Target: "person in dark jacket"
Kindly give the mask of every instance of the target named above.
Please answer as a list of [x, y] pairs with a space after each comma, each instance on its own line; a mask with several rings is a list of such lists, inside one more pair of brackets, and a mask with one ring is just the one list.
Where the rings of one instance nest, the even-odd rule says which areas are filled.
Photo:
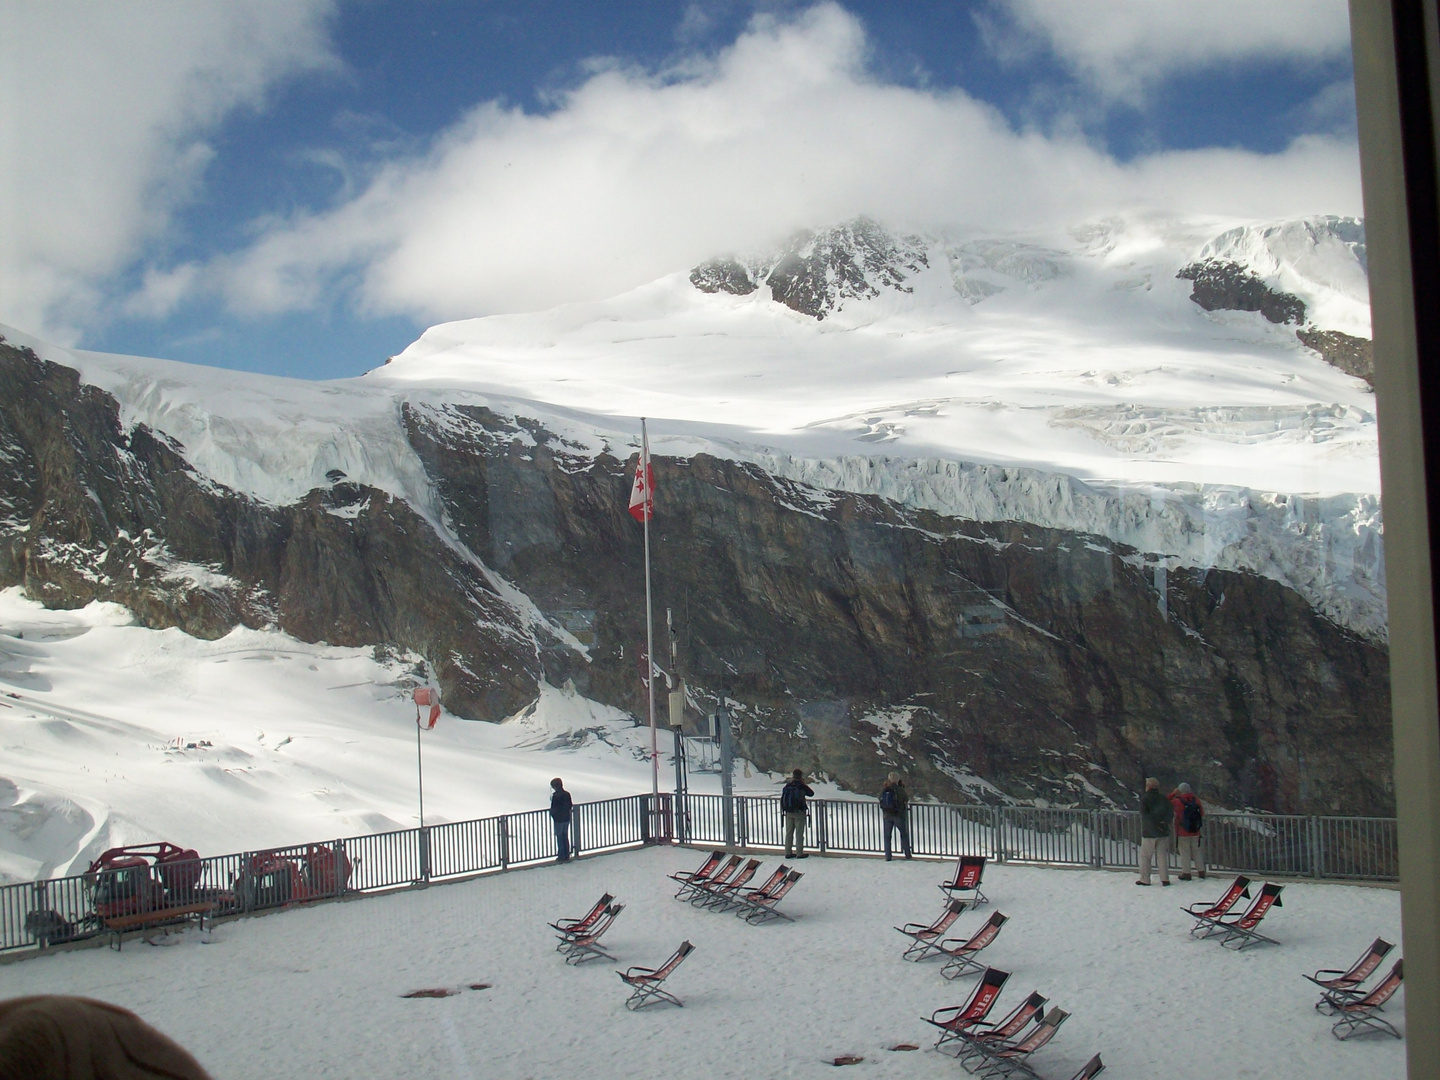
[[[1191, 880], [1193, 870], [1202, 880], [1207, 876], [1200, 845], [1201, 827], [1203, 823], [1203, 807], [1188, 783], [1181, 783], [1168, 798], [1174, 809], [1174, 828], [1179, 869], [1178, 879], [1182, 881]], [[1187, 827], [1187, 819], [1192, 827]]]
[[573, 802], [570, 794], [564, 789], [562, 779], [557, 777], [551, 780], [552, 793], [549, 813], [554, 825], [558, 853], [557, 862], [564, 863], [570, 859], [571, 852], [570, 839]]
[[892, 832], [898, 829], [904, 858], [909, 859], [913, 858], [908, 825], [908, 793], [898, 773], [891, 772], [882, 788], [880, 799], [884, 832], [884, 852], [886, 861], [892, 861]]
[[1157, 862], [1162, 886], [1170, 886], [1168, 867], [1170, 836], [1174, 809], [1169, 800], [1161, 793], [1158, 779], [1151, 777], [1146, 779], [1145, 790], [1140, 806], [1141, 833], [1142, 839], [1139, 861], [1139, 877], [1135, 884], [1149, 887], [1152, 862]]
[[783, 786], [781, 797], [781, 807], [784, 824], [784, 843], [786, 856], [802, 859], [807, 857], [803, 847], [807, 816], [806, 797], [814, 797], [814, 791], [805, 783], [802, 769], [793, 770], [792, 778]]

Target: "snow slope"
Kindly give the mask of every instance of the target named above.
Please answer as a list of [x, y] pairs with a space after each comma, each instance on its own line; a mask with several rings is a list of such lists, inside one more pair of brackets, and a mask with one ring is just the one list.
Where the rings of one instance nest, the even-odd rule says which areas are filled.
[[[0, 967], [0, 996], [46, 992], [82, 993], [125, 1005], [184, 1044], [218, 1080], [287, 1076], [479, 1080], [578, 1076], [743, 1079], [830, 1076], [837, 1055], [861, 1055], [854, 1076], [947, 1080], [963, 1075], [954, 1061], [933, 1052], [934, 1032], [920, 1017], [966, 1000], [976, 979], [946, 983], [934, 963], [903, 963], [897, 924], [934, 917], [943, 864], [815, 857], [799, 864], [805, 876], [783, 903], [797, 921], [759, 928], [675, 902], [665, 874], [700, 862], [695, 851], [661, 847], [223, 924], [207, 946], [188, 935], [172, 948], [85, 949]], [[984, 958], [1012, 974], [994, 1014], [998, 1017], [1035, 989], [1072, 1015], [1032, 1064], [1042, 1078], [1067, 1078], [1099, 1051], [1111, 1077], [1401, 1079], [1405, 1044], [1381, 1036], [1338, 1042], [1312, 1006], [1317, 993], [1298, 973], [1348, 964], [1377, 934], [1398, 942], [1399, 892], [1337, 885], [1289, 884], [1265, 925], [1282, 944], [1235, 953], [1190, 937], [1178, 906], [1215, 898], [1227, 882], [1214, 878], [1137, 892], [1127, 874], [990, 866], [985, 891], [1010, 920]], [[617, 960], [569, 969], [555, 953], [546, 920], [585, 911], [603, 890], [627, 905], [606, 940]], [[659, 964], [685, 938], [697, 947], [668, 983], [685, 1005], [628, 1013], [614, 968]], [[410, 990], [492, 984], [442, 999], [405, 999]], [[968, 935], [989, 913], [963, 914], [955, 928]], [[1385, 1015], [1404, 1029], [1403, 989]]]
[[[47, 611], [11, 588], [0, 593], [0, 883], [77, 873], [108, 846], [164, 840], [214, 855], [415, 826], [417, 822], [415, 709], [406, 696], [416, 681], [413, 661], [376, 658], [370, 650], [306, 644], [280, 632], [239, 629], [215, 642], [132, 625], [127, 611], [98, 602], [78, 611]], [[427, 823], [437, 824], [545, 806], [551, 777], [560, 774], [580, 802], [650, 790], [649, 733], [624, 714], [560, 688], [543, 687], [537, 703], [511, 722], [499, 726], [444, 717], [423, 737]], [[779, 782], [740, 763], [752, 790], [773, 793]], [[662, 732], [662, 785], [671, 786], [670, 735]], [[719, 790], [717, 778], [696, 774], [695, 791]]]

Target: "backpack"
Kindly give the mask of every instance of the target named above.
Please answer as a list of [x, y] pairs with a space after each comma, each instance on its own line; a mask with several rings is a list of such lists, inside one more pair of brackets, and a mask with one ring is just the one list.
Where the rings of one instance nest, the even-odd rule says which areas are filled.
[[1203, 821], [1203, 812], [1199, 803], [1193, 799], [1184, 800], [1181, 818], [1182, 828], [1189, 833], [1198, 833], [1201, 829]]
[[805, 810], [805, 796], [799, 785], [792, 781], [786, 784], [782, 790], [780, 804], [782, 812], [799, 812]]
[[893, 786], [888, 786], [883, 788], [879, 799], [879, 803], [882, 810], [888, 812], [894, 812], [898, 810], [898, 798], [896, 790]]

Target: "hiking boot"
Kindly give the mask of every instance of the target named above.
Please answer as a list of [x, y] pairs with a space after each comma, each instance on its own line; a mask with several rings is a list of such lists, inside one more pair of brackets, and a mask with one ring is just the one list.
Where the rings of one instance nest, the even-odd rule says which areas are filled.
[[1178, 880], [1183, 881], [1188, 881], [1192, 879], [1192, 875], [1187, 873], [1178, 875]]
[[1207, 876], [1206, 872], [1202, 870], [1198, 874], [1199, 879], [1204, 880]]
[[1163, 887], [1170, 887], [1172, 883], [1168, 880], [1162, 880], [1160, 884]]
[[1138, 880], [1133, 883], [1138, 886], [1149, 887], [1151, 886], [1151, 882]]

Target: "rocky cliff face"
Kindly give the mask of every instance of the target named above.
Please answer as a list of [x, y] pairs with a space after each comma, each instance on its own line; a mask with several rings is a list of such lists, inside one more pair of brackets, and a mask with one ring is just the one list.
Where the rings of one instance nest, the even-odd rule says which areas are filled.
[[[1191, 780], [1217, 802], [1286, 811], [1390, 812], [1387, 653], [1322, 619], [1298, 594], [1258, 575], [1164, 569], [1139, 553], [1091, 536], [1016, 524], [980, 524], [785, 481], [754, 467], [701, 456], [655, 461], [660, 503], [653, 534], [657, 611], [671, 609], [694, 714], [730, 700], [743, 753], [766, 769], [808, 768], [867, 792], [893, 767], [907, 772], [915, 790], [942, 798], [1126, 804], [1142, 775]], [[147, 623], [216, 636], [237, 623], [278, 626], [302, 638], [413, 651], [435, 666], [453, 711], [475, 719], [498, 720], [530, 700], [541, 677], [642, 715], [639, 651], [644, 639], [640, 530], [624, 511], [632, 463], [584, 454], [532, 421], [465, 405], [407, 404], [404, 429], [444, 505], [443, 521], [428, 520], [403, 502], [339, 479], [289, 507], [259, 505], [198, 476], [174, 448], [143, 429], [123, 432], [114, 400], [79, 384], [74, 372], [0, 346], [0, 513], [0, 585], [18, 584], [52, 607], [113, 598]]]

